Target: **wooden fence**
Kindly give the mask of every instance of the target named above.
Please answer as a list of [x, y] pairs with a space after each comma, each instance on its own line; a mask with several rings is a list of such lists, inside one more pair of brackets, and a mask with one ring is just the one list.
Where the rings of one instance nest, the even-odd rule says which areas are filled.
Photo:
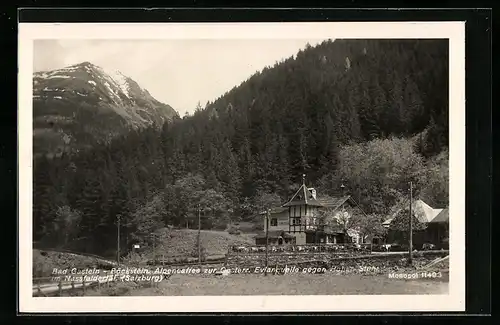
[[[269, 245], [267, 249], [269, 254], [293, 253], [295, 254], [306, 253], [349, 253], [353, 252], [370, 253], [372, 252], [372, 244], [362, 244], [350, 243], [348, 244], [314, 244], [292, 245]], [[260, 254], [266, 252], [266, 245], [234, 245], [229, 247], [228, 251], [228, 255], [253, 253]]]
[[115, 280], [110, 276], [101, 276], [102, 279], [91, 281], [86, 281], [86, 277], [81, 277], [81, 280], [65, 280], [65, 276], [58, 277], [44, 277], [34, 278], [33, 289], [33, 296], [61, 296], [63, 292], [70, 291], [81, 290], [84, 296], [87, 289], [93, 288], [110, 287], [111, 282]]

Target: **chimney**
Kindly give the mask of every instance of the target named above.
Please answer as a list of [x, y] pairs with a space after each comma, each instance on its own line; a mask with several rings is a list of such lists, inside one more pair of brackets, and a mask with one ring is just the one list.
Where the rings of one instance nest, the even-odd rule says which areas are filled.
[[316, 190], [313, 188], [308, 188], [308, 189], [310, 192], [313, 198], [315, 199], [317, 198], [316, 195]]

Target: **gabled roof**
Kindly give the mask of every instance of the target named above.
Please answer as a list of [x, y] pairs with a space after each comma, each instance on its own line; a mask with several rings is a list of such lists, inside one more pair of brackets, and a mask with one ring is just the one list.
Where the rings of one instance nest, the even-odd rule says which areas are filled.
[[301, 186], [288, 202], [283, 205], [283, 207], [286, 207], [300, 205], [318, 206], [322, 206], [313, 196], [313, 195], [306, 186], [307, 185], [303, 184]]
[[415, 205], [413, 208], [415, 212], [415, 215], [420, 222], [428, 223], [429, 222], [435, 218], [442, 210], [443, 209], [434, 209], [427, 204], [423, 201], [421, 200], [417, 200], [416, 202], [415, 200]]
[[445, 209], [444, 209], [435, 217], [429, 222], [431, 223], [448, 223], [449, 221], [449, 209], [447, 208]]
[[[302, 205], [314, 206], [319, 207], [330, 208], [328, 209], [336, 210], [341, 207], [344, 203], [349, 202], [354, 206], [360, 209], [364, 215], [365, 214], [359, 205], [350, 195], [338, 197], [333, 197], [317, 198], [314, 189], [307, 188], [303, 179], [303, 183], [300, 187], [295, 193], [289, 201], [278, 207], [271, 208], [270, 211], [271, 214], [277, 214], [286, 211], [288, 207]], [[262, 215], [267, 213], [267, 211], [263, 211], [258, 214]]]
[[349, 196], [345, 196], [341, 197], [336, 197], [320, 198], [316, 200], [321, 204], [321, 206], [334, 209], [334, 210], [338, 208], [347, 201], [351, 199], [351, 197]]
[[[412, 212], [419, 222], [428, 223], [441, 213], [444, 209], [435, 209], [431, 207], [422, 200], [415, 200], [412, 205]], [[385, 225], [383, 226], [388, 226], [397, 215], [404, 209], [407, 207], [402, 207], [404, 208], [399, 208], [394, 214], [381, 224]]]

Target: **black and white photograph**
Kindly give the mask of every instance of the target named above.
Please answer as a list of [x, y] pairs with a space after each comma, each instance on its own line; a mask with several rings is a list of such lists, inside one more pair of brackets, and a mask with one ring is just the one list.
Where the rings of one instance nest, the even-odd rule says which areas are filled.
[[[20, 266], [26, 274], [20, 291], [33, 310], [107, 311], [163, 308], [180, 311], [215, 310], [316, 310], [404, 309], [459, 310], [464, 306], [464, 166], [463, 24], [412, 24], [403, 22], [381, 28], [377, 37], [377, 24], [349, 23], [281, 24], [188, 25], [184, 28], [160, 25], [158, 33], [147, 33], [130, 23], [118, 34], [118, 28], [69, 24], [36, 26], [26, 24], [25, 51], [20, 54], [20, 93], [25, 133], [20, 141], [20, 188], [26, 201], [20, 203]], [[74, 300], [84, 296], [89, 307]]]

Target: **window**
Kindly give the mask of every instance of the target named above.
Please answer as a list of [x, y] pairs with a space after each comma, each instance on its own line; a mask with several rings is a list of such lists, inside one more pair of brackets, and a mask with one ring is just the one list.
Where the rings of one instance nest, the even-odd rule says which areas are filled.
[[301, 224], [301, 220], [300, 217], [296, 217], [298, 218], [292, 218], [292, 225], [299, 225]]
[[276, 226], [278, 225], [278, 221], [277, 218], [272, 218], [270, 221], [270, 226]]

